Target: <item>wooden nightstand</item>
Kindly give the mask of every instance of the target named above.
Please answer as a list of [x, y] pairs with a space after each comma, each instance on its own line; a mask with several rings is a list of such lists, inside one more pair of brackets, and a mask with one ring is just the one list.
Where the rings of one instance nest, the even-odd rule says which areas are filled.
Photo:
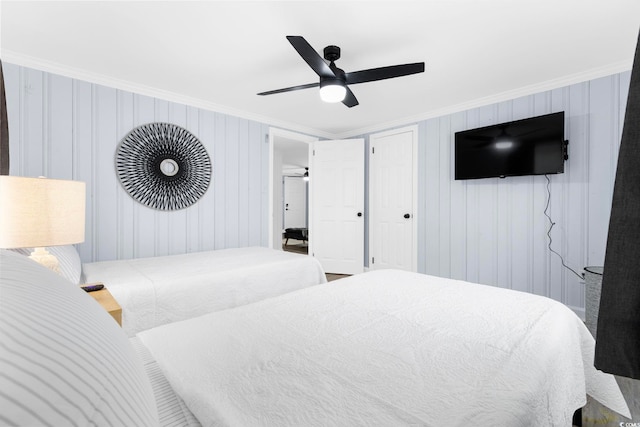
[[122, 316], [122, 310], [118, 303], [107, 289], [108, 288], [104, 288], [97, 291], [89, 292], [87, 293], [91, 296], [115, 319], [118, 325], [122, 326], [121, 320]]

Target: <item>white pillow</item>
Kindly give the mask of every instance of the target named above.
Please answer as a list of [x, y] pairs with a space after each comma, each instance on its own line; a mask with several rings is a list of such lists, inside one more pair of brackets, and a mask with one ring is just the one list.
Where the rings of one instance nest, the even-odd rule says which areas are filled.
[[10, 251], [0, 250], [0, 375], [2, 379], [0, 390], [0, 425], [95, 426], [158, 426], [158, 415], [150, 383], [126, 336], [113, 319], [92, 297], [78, 287], [69, 285], [65, 279], [23, 256]]
[[[66, 245], [62, 246], [46, 247], [47, 251], [53, 255], [58, 259], [60, 272], [61, 275], [66, 278], [74, 284], [80, 284], [82, 269], [82, 265], [80, 257], [74, 245]], [[10, 249], [13, 251], [28, 256], [32, 253], [33, 248], [21, 248], [19, 249]]]

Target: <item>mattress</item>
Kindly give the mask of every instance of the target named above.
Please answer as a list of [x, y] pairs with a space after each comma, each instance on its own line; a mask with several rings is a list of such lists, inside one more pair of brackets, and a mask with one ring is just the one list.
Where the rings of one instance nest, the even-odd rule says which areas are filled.
[[614, 378], [593, 368], [594, 340], [582, 322], [570, 309], [555, 301], [527, 293], [400, 271], [385, 270], [361, 274], [266, 300], [145, 331], [138, 335], [155, 359], [178, 395], [203, 425], [313, 426], [318, 425], [354, 426], [358, 425], [485, 426], [569, 426], [575, 410], [584, 405], [588, 394], [624, 416], [630, 413]]
[[158, 257], [88, 263], [83, 264], [84, 282], [103, 282], [122, 308], [122, 326], [129, 337], [134, 336], [138, 332], [164, 324], [199, 316], [208, 313], [250, 303], [302, 288], [326, 282], [326, 277], [320, 263], [313, 257], [260, 247], [248, 247]]

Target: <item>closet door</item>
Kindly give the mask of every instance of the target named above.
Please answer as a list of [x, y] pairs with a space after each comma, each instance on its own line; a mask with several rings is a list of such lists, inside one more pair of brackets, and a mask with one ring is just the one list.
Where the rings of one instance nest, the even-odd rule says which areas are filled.
[[413, 271], [417, 271], [417, 222], [416, 217], [417, 193], [417, 127], [404, 128], [372, 135], [370, 139], [369, 209], [369, 269], [392, 268]]

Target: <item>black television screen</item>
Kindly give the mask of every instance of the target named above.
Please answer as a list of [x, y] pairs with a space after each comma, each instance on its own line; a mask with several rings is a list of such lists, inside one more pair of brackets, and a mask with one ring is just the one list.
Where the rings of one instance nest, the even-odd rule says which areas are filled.
[[534, 175], [563, 173], [567, 150], [564, 135], [564, 112], [550, 114], [455, 133], [455, 180], [528, 175]]

